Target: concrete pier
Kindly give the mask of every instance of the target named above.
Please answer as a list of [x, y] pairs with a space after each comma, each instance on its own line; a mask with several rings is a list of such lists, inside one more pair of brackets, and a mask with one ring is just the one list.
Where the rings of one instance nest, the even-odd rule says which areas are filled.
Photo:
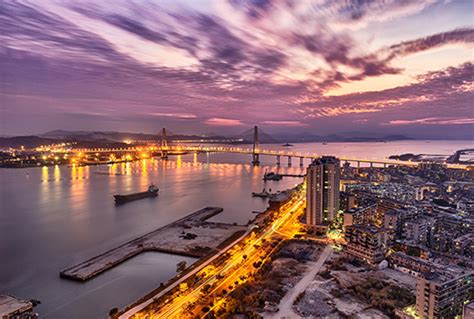
[[85, 281], [145, 251], [154, 251], [184, 255], [199, 258], [213, 252], [218, 248], [219, 244], [237, 232], [245, 230], [245, 226], [234, 225], [221, 223], [207, 222], [206, 220], [220, 213], [224, 209], [217, 207], [206, 207], [166, 226], [160, 228], [106, 252], [60, 272], [60, 277], [81, 281]]
[[24, 313], [32, 311], [33, 307], [32, 302], [25, 300], [19, 299], [13, 296], [6, 294], [0, 294], [0, 318], [20, 318]]

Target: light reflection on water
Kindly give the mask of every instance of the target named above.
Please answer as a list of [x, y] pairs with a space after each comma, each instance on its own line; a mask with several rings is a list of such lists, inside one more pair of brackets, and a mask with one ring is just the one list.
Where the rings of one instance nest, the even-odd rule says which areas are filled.
[[[12, 293], [23, 298], [34, 298], [43, 301], [37, 310], [48, 318], [73, 318], [72, 314], [80, 314], [82, 318], [104, 318], [110, 308], [123, 306], [149, 291], [174, 274], [176, 263], [184, 257], [158, 254], [147, 255], [131, 261], [84, 284], [59, 279], [59, 271], [145, 233], [167, 224], [205, 206], [219, 206], [225, 208], [224, 212], [213, 219], [219, 221], [245, 223], [254, 216], [251, 211], [262, 211], [266, 205], [265, 200], [250, 197], [251, 191], [261, 191], [263, 187], [262, 175], [266, 169], [297, 174], [305, 171], [299, 167], [299, 159], [293, 158], [293, 167], [275, 167], [275, 158], [261, 156], [261, 167], [252, 167], [250, 155], [200, 154], [191, 154], [164, 161], [157, 159], [147, 159], [137, 162], [93, 167], [71, 166], [0, 170], [1, 189], [0, 194], [0, 293]], [[448, 154], [459, 148], [474, 147], [473, 142], [443, 141], [427, 143], [420, 141], [391, 143], [361, 143], [297, 144], [291, 150], [349, 156], [354, 155], [384, 158], [389, 155], [406, 152]], [[115, 207], [112, 194], [143, 191], [152, 181], [161, 189], [158, 198], [149, 198]], [[287, 178], [279, 182], [268, 182], [266, 186], [274, 191], [293, 186], [299, 179]], [[262, 148], [279, 148], [275, 145], [263, 145]], [[286, 159], [282, 158], [282, 164], [286, 164]]]
[[[72, 313], [84, 315], [84, 309], [88, 309], [88, 318], [103, 317], [111, 307], [121, 307], [154, 288], [174, 274], [176, 263], [184, 257], [156, 254], [147, 261], [156, 260], [159, 271], [150, 278], [145, 275], [135, 259], [126, 264], [124, 274], [119, 266], [120, 279], [116, 279], [113, 271], [83, 284], [60, 279], [58, 275], [60, 270], [98, 254], [119, 244], [169, 223], [205, 206], [219, 206], [225, 208], [225, 212], [214, 218], [220, 221], [245, 223], [253, 217], [252, 210], [264, 210], [265, 201], [250, 197], [251, 190], [261, 190], [263, 167], [254, 168], [249, 164], [206, 163], [207, 155], [189, 155], [167, 161], [151, 159], [105, 166], [66, 166], [0, 170], [3, 186], [1, 190], [2, 202], [0, 233], [0, 293], [7, 292], [26, 298], [34, 298], [43, 301], [37, 310], [48, 318], [73, 318]], [[112, 194], [144, 191], [152, 181], [161, 189], [158, 198], [149, 198], [115, 207]], [[122, 287], [119, 296], [112, 296], [116, 286]], [[282, 189], [290, 183], [285, 181], [278, 183]], [[290, 169], [300, 171], [299, 167]]]

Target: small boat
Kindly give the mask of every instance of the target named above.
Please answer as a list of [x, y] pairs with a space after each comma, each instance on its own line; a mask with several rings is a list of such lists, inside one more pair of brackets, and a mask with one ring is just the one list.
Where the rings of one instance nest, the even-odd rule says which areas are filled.
[[295, 145], [288, 143], [282, 144], [283, 147], [290, 147]]
[[254, 197], [258, 197], [265, 198], [269, 197], [271, 194], [264, 188], [261, 193], [257, 192], [252, 192], [252, 196]]
[[144, 198], [151, 197], [156, 197], [158, 194], [159, 189], [153, 184], [151, 184], [148, 188], [148, 190], [143, 192], [136, 193], [124, 195], [114, 195], [114, 197], [116, 204], [120, 204]]
[[329, 143], [323, 142], [322, 145], [327, 145]]
[[283, 177], [283, 176], [277, 173], [271, 172], [267, 173], [265, 173], [263, 179], [265, 181], [269, 180], [278, 181], [282, 179]]

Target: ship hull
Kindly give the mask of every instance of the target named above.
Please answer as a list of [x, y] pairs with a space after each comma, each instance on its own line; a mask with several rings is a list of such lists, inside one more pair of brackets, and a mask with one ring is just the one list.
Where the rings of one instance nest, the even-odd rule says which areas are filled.
[[132, 201], [150, 197], [154, 197], [158, 196], [158, 190], [153, 190], [155, 191], [148, 191], [137, 193], [125, 195], [114, 195], [115, 203], [120, 204]]

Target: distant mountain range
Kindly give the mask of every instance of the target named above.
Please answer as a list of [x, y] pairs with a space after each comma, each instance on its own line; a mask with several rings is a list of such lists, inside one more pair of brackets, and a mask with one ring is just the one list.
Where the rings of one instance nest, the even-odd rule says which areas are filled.
[[[157, 134], [136, 133], [111, 131], [79, 131], [53, 130], [40, 135], [7, 137], [0, 137], [0, 147], [18, 147], [22, 145], [29, 148], [49, 144], [61, 142], [73, 142], [83, 146], [123, 146], [127, 140], [140, 142], [161, 141], [161, 135]], [[313, 142], [358, 142], [408, 140], [413, 139], [402, 135], [373, 136], [374, 134], [363, 132], [350, 132], [328, 135], [318, 135], [308, 132], [281, 135], [271, 135], [259, 128], [259, 139], [260, 143], [284, 143], [288, 142], [292, 143]], [[230, 142], [237, 143], [239, 139], [243, 143], [253, 143], [254, 132], [253, 128], [233, 136], [224, 136], [213, 133], [201, 135], [191, 135], [177, 134], [167, 131], [167, 139], [170, 141], [195, 141], [225, 143]]]
[[49, 145], [57, 143], [70, 142], [75, 142], [75, 147], [125, 147], [128, 145], [122, 142], [117, 142], [105, 139], [85, 140], [74, 138], [49, 138], [38, 136], [18, 136], [14, 137], [0, 137], [0, 147], [7, 147], [18, 148], [22, 146], [26, 148], [32, 148], [37, 147], [41, 145]]
[[36, 147], [40, 145], [45, 145], [50, 144], [57, 143], [56, 139], [37, 137], [39, 136], [17, 136], [15, 137], [0, 137], [0, 147], [10, 147], [17, 148], [21, 146], [28, 148]]
[[[106, 131], [76, 131], [54, 130], [45, 133], [41, 135], [43, 137], [61, 139], [67, 139], [92, 140], [104, 139], [112, 141], [122, 142], [126, 140], [139, 141], [157, 141], [161, 140], [161, 129], [159, 134], [136, 133], [128, 132]], [[176, 134], [166, 129], [167, 140], [185, 140], [208, 139], [226, 139], [226, 137], [214, 135], [194, 135]]]
[[[123, 132], [109, 131], [72, 131], [58, 130], [54, 130], [45, 133], [40, 136], [42, 137], [58, 139], [73, 139], [94, 141], [103, 139], [112, 141], [116, 141], [121, 142], [125, 140], [150, 140], [157, 139], [158, 135], [154, 134], [136, 133]], [[173, 133], [167, 132], [168, 137]]]
[[307, 132], [306, 132], [289, 135], [277, 136], [278, 140], [288, 142], [298, 143], [299, 142], [360, 142], [383, 141], [412, 140], [415, 138], [413, 138], [402, 135], [387, 135], [383, 136], [372, 133], [366, 132], [344, 132], [336, 134], [326, 135], [319, 135]]

